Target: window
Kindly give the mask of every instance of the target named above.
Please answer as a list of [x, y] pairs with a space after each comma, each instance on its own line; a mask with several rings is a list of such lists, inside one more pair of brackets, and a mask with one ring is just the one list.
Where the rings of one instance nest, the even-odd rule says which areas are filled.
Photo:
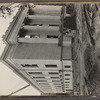
[[65, 74], [65, 76], [70, 76], [70, 74]]
[[47, 38], [58, 38], [58, 36], [56, 35], [47, 35]]
[[69, 84], [66, 84], [66, 86], [69, 86]]
[[66, 82], [64, 83], [68, 83], [70, 82]]
[[39, 85], [48, 85], [49, 87], [49, 84], [47, 83], [39, 83]]
[[40, 35], [31, 35], [30, 38], [40, 38]]
[[54, 85], [62, 85], [59, 83], [54, 83]]
[[46, 78], [44, 77], [32, 77], [35, 78]]
[[38, 65], [36, 64], [31, 64], [33, 65], [27, 64], [23, 65], [23, 64], [20, 65], [23, 67], [38, 67]]
[[65, 87], [68, 88], [70, 87]]
[[35, 80], [38, 82], [47, 82], [47, 80]]
[[29, 72], [29, 74], [42, 74], [42, 72]]
[[42, 26], [44, 24], [32, 24], [32, 26]]
[[53, 79], [60, 78], [58, 77], [50, 77]]
[[58, 80], [52, 80], [52, 82], [61, 82]]
[[71, 66], [66, 65], [65, 68], [70, 68]]
[[65, 78], [65, 80], [69, 80], [69, 78]]
[[58, 87], [62, 87], [60, 86], [55, 86]]
[[56, 65], [44, 65], [48, 68], [56, 68], [58, 66]]
[[49, 72], [49, 74], [58, 74], [58, 72]]
[[40, 87], [51, 87], [48, 85], [40, 85]]
[[53, 24], [49, 24], [49, 26], [58, 26], [60, 25]]

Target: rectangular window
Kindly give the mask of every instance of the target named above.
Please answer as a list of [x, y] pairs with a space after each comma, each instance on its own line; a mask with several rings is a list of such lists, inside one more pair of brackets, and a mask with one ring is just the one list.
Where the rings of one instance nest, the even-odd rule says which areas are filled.
[[66, 84], [66, 86], [69, 86], [69, 84]]
[[49, 72], [49, 74], [58, 74], [58, 72]]
[[35, 80], [38, 82], [47, 82], [47, 80]]
[[49, 87], [49, 84], [47, 83], [39, 83], [39, 85], [48, 85]]
[[57, 65], [45, 65], [47, 69], [48, 68], [57, 68]]
[[32, 26], [43, 26], [43, 24], [32, 24]]
[[29, 72], [29, 74], [42, 74], [42, 72]]
[[60, 25], [53, 24], [49, 24], [49, 26], [58, 26]]
[[59, 83], [54, 83], [54, 85], [62, 85]]
[[24, 64], [26, 65], [22, 64], [20, 65], [23, 67], [38, 67], [38, 65], [36, 64], [31, 64], [33, 65], [29, 64]]
[[69, 80], [69, 78], [65, 78], [65, 80]]
[[58, 80], [52, 80], [52, 82], [61, 82]]
[[58, 79], [60, 77], [50, 77], [53, 79]]
[[47, 38], [58, 38], [58, 36], [56, 35], [47, 35]]
[[70, 74], [65, 74], [65, 76], [70, 76]]
[[64, 83], [68, 83], [70, 82], [66, 82]]
[[43, 78], [44, 79], [46, 77], [32, 77], [35, 78]]
[[64, 88], [68, 88], [70, 87], [66, 87]]
[[31, 35], [30, 38], [40, 38], [40, 35]]
[[65, 68], [70, 68], [71, 66], [66, 65]]

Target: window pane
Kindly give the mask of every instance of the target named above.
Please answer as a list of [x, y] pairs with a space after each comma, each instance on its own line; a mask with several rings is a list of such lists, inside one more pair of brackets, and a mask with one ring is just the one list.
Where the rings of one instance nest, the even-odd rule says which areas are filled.
[[47, 38], [58, 38], [58, 36], [56, 35], [47, 35]]
[[29, 74], [42, 74], [42, 72], [29, 72]]
[[38, 67], [38, 65], [36, 64], [31, 64], [33, 65], [27, 64], [23, 65], [23, 64], [20, 65], [23, 67]]
[[70, 68], [72, 66], [67, 66], [66, 64], [65, 68]]
[[56, 65], [44, 65], [48, 68], [56, 68], [58, 66]]

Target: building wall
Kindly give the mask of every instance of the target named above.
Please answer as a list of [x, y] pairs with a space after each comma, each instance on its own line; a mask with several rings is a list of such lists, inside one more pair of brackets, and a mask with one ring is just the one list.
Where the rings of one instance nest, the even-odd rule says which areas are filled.
[[[62, 6], [38, 5], [35, 7], [30, 9], [26, 8], [24, 10], [20, 11], [20, 15], [16, 18], [15, 25], [11, 27], [7, 40], [9, 44], [10, 49], [7, 53], [5, 57], [6, 61], [10, 64], [8, 65], [13, 65], [12, 68], [14, 68], [15, 72], [20, 74], [25, 80], [28, 80], [28, 82], [44, 93], [67, 93], [72, 92], [73, 88], [73, 80], [72, 63], [71, 58], [72, 60], [71, 53], [71, 37], [67, 37], [63, 36], [62, 27], [61, 17], [62, 11]], [[60, 41], [60, 46], [59, 44]]]

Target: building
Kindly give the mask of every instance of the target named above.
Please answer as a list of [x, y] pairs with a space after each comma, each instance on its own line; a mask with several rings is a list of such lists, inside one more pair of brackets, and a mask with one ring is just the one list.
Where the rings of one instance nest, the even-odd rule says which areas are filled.
[[73, 78], [72, 57], [72, 38], [67, 36], [63, 34], [63, 22], [65, 14], [65, 12], [64, 7], [60, 6], [46, 5], [37, 5], [33, 7], [20, 7], [13, 21], [9, 27], [6, 33], [3, 37], [4, 42], [6, 43], [6, 46], [4, 51], [1, 57], [1, 61], [14, 71], [14, 72], [26, 81], [37, 89], [42, 93], [55, 93], [53, 94], [62, 93], [68, 93], [68, 94], [73, 92]]

